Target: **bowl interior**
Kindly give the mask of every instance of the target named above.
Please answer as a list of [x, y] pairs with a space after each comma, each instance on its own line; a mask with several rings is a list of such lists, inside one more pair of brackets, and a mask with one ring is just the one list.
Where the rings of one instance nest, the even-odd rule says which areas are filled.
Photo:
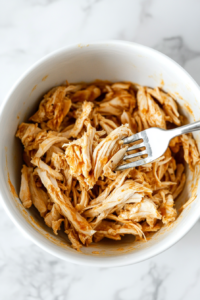
[[[66, 235], [60, 231], [58, 236], [54, 235], [34, 208], [25, 210], [17, 196], [19, 192], [22, 160], [22, 147], [19, 140], [15, 136], [18, 124], [28, 119], [36, 109], [43, 94], [54, 86], [61, 84], [66, 80], [70, 82], [78, 82], [83, 81], [88, 82], [98, 79], [114, 81], [121, 81], [126, 80], [153, 87], [160, 86], [166, 91], [172, 93], [177, 100], [182, 114], [186, 116], [190, 122], [197, 120], [200, 113], [200, 105], [198, 101], [200, 95], [199, 88], [193, 80], [184, 70], [171, 60], [155, 51], [142, 46], [119, 42], [110, 42], [106, 43], [95, 43], [90, 45], [69, 47], [51, 55], [34, 66], [15, 86], [2, 106], [0, 123], [1, 127], [0, 139], [1, 145], [0, 154], [1, 172], [0, 176], [1, 194], [5, 207], [13, 220], [34, 242], [48, 251], [64, 259], [85, 264], [108, 266], [137, 262], [156, 254], [170, 246], [180, 238], [194, 223], [198, 218], [200, 210], [198, 168], [194, 174], [187, 169], [187, 180], [184, 190], [176, 201], [177, 209], [192, 196], [196, 199], [185, 209], [174, 223], [161, 229], [147, 242], [134, 242], [133, 236], [128, 236], [119, 241], [104, 240], [97, 244], [83, 248], [81, 254], [72, 249]], [[194, 133], [198, 145], [200, 141], [200, 133]]]

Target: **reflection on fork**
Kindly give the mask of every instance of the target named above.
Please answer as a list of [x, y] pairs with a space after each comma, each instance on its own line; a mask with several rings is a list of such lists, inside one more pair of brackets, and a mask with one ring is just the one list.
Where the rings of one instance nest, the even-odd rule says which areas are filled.
[[141, 148], [145, 147], [145, 150], [140, 151], [136, 153], [124, 156], [123, 159], [124, 161], [146, 155], [146, 158], [141, 158], [135, 161], [125, 164], [123, 164], [117, 167], [116, 170], [117, 171], [140, 166], [154, 161], [158, 158], [163, 155], [167, 148], [171, 139], [177, 136], [195, 131], [200, 130], [200, 121], [176, 128], [175, 129], [167, 130], [161, 129], [156, 127], [147, 129], [131, 136], [123, 139], [123, 144], [128, 144], [142, 140], [139, 144], [135, 144], [125, 150], [128, 152], [135, 150], [139, 150]]

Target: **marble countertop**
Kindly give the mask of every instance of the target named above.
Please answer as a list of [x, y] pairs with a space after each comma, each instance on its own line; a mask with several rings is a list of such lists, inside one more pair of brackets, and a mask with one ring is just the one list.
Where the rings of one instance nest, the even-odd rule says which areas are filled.
[[[0, 0], [0, 38], [1, 42], [0, 53], [0, 99], [4, 98], [9, 89], [22, 73], [35, 62], [43, 56], [56, 49], [72, 43], [85, 43], [93, 41], [111, 39], [118, 39], [137, 42], [159, 50], [174, 59], [186, 69], [200, 85], [200, 20], [199, 16], [200, 8], [200, 1], [194, 0], [63, 0]], [[102, 300], [179, 300], [200, 299], [200, 222], [198, 222], [184, 238], [171, 248], [158, 256], [138, 264], [114, 269], [102, 268], [91, 268], [74, 265], [58, 259], [43, 251], [26, 238], [22, 234], [11, 221], [0, 204], [0, 300], [67, 300], [84, 300], [89, 299]]]

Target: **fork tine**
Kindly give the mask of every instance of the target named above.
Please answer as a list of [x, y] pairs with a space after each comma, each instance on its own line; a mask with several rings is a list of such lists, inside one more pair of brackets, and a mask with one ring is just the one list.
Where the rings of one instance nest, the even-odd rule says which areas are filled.
[[142, 136], [142, 134], [140, 133], [136, 133], [138, 134], [135, 134], [129, 137], [123, 139], [123, 143], [126, 144], [128, 144], [134, 142], [138, 140], [143, 139]]
[[123, 160], [125, 160], [137, 157], [138, 156], [148, 154], [147, 151], [148, 150], [143, 150], [145, 151], [142, 151], [132, 154], [125, 156], [124, 156]]
[[142, 143], [134, 145], [130, 147], [126, 150], [127, 152], [130, 151], [140, 148], [145, 147], [145, 145], [143, 141]]
[[143, 158], [145, 159], [141, 159], [137, 161], [122, 165], [118, 166], [115, 170], [116, 171], [120, 171], [130, 168], [136, 167], [149, 163], [151, 160], [148, 158]]

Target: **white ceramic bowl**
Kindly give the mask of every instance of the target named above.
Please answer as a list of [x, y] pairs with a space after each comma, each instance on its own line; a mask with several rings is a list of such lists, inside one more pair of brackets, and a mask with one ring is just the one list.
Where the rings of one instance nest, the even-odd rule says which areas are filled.
[[[20, 172], [22, 161], [22, 148], [19, 140], [14, 137], [19, 123], [27, 121], [29, 116], [35, 111], [42, 95], [54, 86], [63, 83], [66, 79], [70, 82], [91, 81], [98, 79], [116, 81], [126, 80], [153, 87], [159, 85], [176, 96], [181, 109], [191, 122], [198, 119], [200, 112], [199, 100], [200, 96], [200, 91], [199, 87], [186, 71], [168, 57], [152, 49], [133, 43], [119, 41], [96, 42], [88, 45], [75, 45], [66, 47], [51, 54], [41, 60], [34, 65], [18, 80], [1, 106], [0, 129], [0, 163], [1, 167], [0, 176], [0, 189], [2, 201], [6, 210], [13, 221], [32, 241], [45, 250], [58, 257], [71, 262], [84, 265], [108, 267], [118, 266], [136, 263], [151, 257], [170, 247], [182, 237], [192, 227], [199, 217], [200, 213], [200, 203], [198, 178], [187, 169], [187, 183], [182, 193], [176, 203], [178, 208], [191, 196], [197, 196], [190, 206], [185, 209], [175, 223], [159, 231], [147, 242], [139, 242], [133, 243], [133, 238], [127, 237], [121, 241], [106, 241], [87, 248], [82, 248], [82, 253], [77, 252], [70, 247], [65, 234], [54, 235], [50, 229], [46, 227], [35, 209], [25, 210], [14, 192], [19, 193], [20, 179]], [[198, 144], [200, 140], [200, 133], [195, 133]]]

